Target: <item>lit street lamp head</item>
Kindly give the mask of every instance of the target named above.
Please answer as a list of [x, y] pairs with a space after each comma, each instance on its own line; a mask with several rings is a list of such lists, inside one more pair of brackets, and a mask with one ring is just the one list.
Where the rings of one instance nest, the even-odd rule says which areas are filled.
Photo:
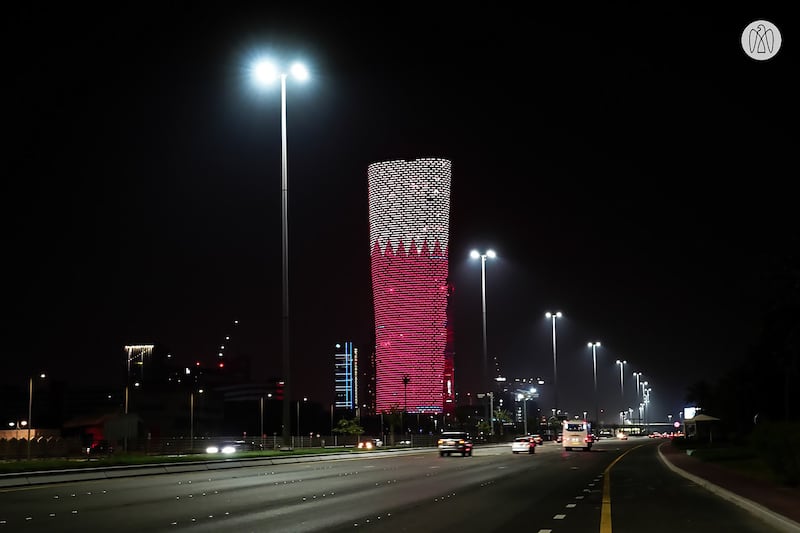
[[[287, 76], [288, 74], [280, 70], [277, 64], [269, 60], [262, 59], [254, 62], [251, 68], [251, 74], [253, 79], [257, 85], [269, 85], [282, 76]], [[303, 81], [309, 79], [309, 73], [305, 66], [299, 62], [295, 62], [290, 66], [289, 73], [298, 80]]]
[[483, 259], [488, 258], [492, 259], [496, 258], [496, 253], [492, 250], [488, 250], [484, 253], [483, 254], [479, 252], [476, 250], [472, 250], [470, 253], [470, 257], [474, 259], [483, 258]]

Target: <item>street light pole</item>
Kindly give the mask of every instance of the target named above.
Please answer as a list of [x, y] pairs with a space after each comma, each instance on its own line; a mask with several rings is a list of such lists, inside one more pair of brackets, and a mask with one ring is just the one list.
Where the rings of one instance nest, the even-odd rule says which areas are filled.
[[[254, 68], [254, 74], [257, 80], [262, 83], [268, 83], [279, 76], [281, 87], [281, 201], [282, 223], [282, 358], [284, 389], [282, 434], [284, 448], [291, 439], [290, 416], [291, 383], [290, 372], [290, 350], [288, 260], [288, 187], [286, 113], [286, 80], [288, 73], [278, 71], [277, 67], [271, 63], [264, 61], [259, 61]], [[302, 80], [308, 78], [308, 72], [302, 64], [296, 63], [291, 66], [290, 72], [297, 78]]]
[[524, 435], [528, 436], [527, 419], [527, 397], [522, 394], [518, 394], [517, 399], [523, 401], [523, 423]]
[[404, 386], [404, 412], [408, 412], [407, 399], [407, 388], [409, 381], [410, 383], [410, 378], [407, 374], [403, 374], [402, 378], [402, 382]]
[[193, 450], [194, 421], [194, 392], [190, 392], [190, 442], [189, 446], [190, 446], [189, 450], [190, 454]]
[[405, 416], [408, 412], [407, 407], [407, 387], [410, 380], [409, 376], [407, 374], [403, 374], [402, 378], [402, 382], [404, 386], [404, 407], [403, 412], [401, 416], [401, 428], [404, 434], [406, 433], [405, 420]]
[[597, 385], [596, 358], [596, 348], [601, 346], [601, 342], [598, 341], [594, 342], [589, 342], [588, 345], [592, 350], [593, 366], [594, 393], [595, 399], [595, 423], [599, 429], [600, 424], [599, 415], [598, 390]]
[[127, 416], [129, 413], [129, 387], [130, 386], [126, 385], [124, 391], [124, 407], [125, 421], [126, 419], [125, 425], [124, 450], [127, 454], [128, 446], [128, 423]]
[[494, 412], [493, 408], [494, 402], [493, 395], [493, 391], [491, 391], [486, 394], [489, 396], [490, 400], [490, 419], [489, 417], [490, 425], [490, 436], [494, 436]]
[[641, 372], [634, 372], [633, 375], [635, 377], [636, 381], [636, 402], [638, 405], [639, 401], [639, 390], [640, 384], [639, 386], [641, 374]]
[[291, 396], [290, 361], [289, 297], [288, 274], [288, 182], [286, 116], [286, 74], [282, 73], [280, 78], [281, 82], [281, 138], [282, 142], [281, 155], [281, 201], [282, 223], [282, 358], [284, 385], [283, 427], [284, 441], [284, 447], [289, 441], [290, 420], [289, 409], [289, 403]]
[[642, 408], [640, 411], [640, 425], [646, 422], [646, 413], [645, 408], [646, 394], [645, 390], [649, 382], [644, 380], [640, 385], [641, 386], [642, 400], [641, 404]]
[[[190, 453], [192, 453], [194, 449], [194, 420], [195, 394], [193, 390], [190, 394]], [[201, 394], [205, 391], [203, 389], [199, 389], [197, 394]]]
[[[298, 398], [297, 405], [297, 433], [300, 446], [301, 448], [302, 446], [302, 437], [300, 423], [300, 401]], [[303, 397], [303, 402], [307, 402], [307, 397]]]
[[627, 362], [626, 360], [618, 360], [620, 359], [616, 360], [616, 364], [620, 366], [620, 379], [621, 395], [623, 402], [623, 406], [624, 404], [624, 377], [623, 379], [624, 373], [624, 365], [628, 363]]
[[260, 398], [260, 434], [261, 450], [265, 449], [264, 448], [264, 427], [263, 429], [264, 423], [264, 397], [263, 394]]
[[496, 258], [496, 253], [490, 249], [484, 253], [473, 250], [470, 255], [473, 259], [481, 258], [481, 289], [482, 315], [483, 371], [483, 379], [485, 384], [489, 384], [488, 369], [488, 354], [487, 331], [487, 316], [486, 293], [486, 258]]
[[[32, 410], [33, 388], [33, 377], [29, 377], [29, 398], [28, 407], [27, 446], [27, 459], [30, 460], [31, 458], [31, 430], [33, 425], [32, 422]], [[43, 372], [39, 376], [40, 379], [44, 379], [46, 376]]]
[[33, 379], [32, 376], [29, 380], [29, 393], [28, 416], [27, 444], [27, 459], [30, 460], [31, 458], [31, 447], [30, 443], [31, 439], [32, 415], [32, 408], [33, 386]]
[[558, 391], [557, 368], [556, 345], [556, 319], [562, 317], [562, 313], [559, 311], [555, 313], [547, 312], [545, 316], [549, 319], [552, 319], [552, 346], [554, 369], [554, 398], [555, 410], [554, 414], [557, 418], [559, 411], [558, 406]]

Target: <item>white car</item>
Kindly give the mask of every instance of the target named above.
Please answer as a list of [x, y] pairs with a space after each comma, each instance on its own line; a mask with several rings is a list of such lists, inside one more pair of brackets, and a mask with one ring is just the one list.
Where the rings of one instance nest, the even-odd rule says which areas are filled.
[[515, 439], [512, 443], [511, 449], [513, 454], [522, 453], [526, 453], [531, 454], [535, 453], [536, 443], [536, 439], [532, 436], [528, 436], [526, 437], [519, 437]]

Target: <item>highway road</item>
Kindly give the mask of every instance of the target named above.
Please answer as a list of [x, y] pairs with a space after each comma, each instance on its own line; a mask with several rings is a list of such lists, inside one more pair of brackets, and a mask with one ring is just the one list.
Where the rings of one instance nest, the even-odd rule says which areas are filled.
[[511, 453], [510, 445], [477, 447], [472, 457], [440, 457], [434, 448], [399, 454], [365, 454], [352, 458], [251, 467], [244, 467], [0, 489], [0, 531], [26, 532], [163, 531], [232, 532], [337, 532], [371, 530], [384, 532], [465, 532], [520, 531], [545, 533], [696, 532], [718, 531], [763, 533], [770, 529], [756, 517], [668, 470], [657, 457], [658, 440], [600, 440], [591, 452], [564, 452], [558, 444], [545, 443], [532, 455]]

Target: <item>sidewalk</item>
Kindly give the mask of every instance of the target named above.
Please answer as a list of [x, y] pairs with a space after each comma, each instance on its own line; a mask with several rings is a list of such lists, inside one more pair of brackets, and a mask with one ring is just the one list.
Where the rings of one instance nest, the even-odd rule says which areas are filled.
[[699, 485], [761, 517], [779, 531], [794, 532], [800, 533], [800, 488], [791, 488], [771, 482], [749, 478], [736, 471], [722, 467], [717, 464], [704, 462], [687, 454], [685, 450], [672, 446], [670, 442], [664, 442], [658, 446], [659, 456], [667, 467]]

